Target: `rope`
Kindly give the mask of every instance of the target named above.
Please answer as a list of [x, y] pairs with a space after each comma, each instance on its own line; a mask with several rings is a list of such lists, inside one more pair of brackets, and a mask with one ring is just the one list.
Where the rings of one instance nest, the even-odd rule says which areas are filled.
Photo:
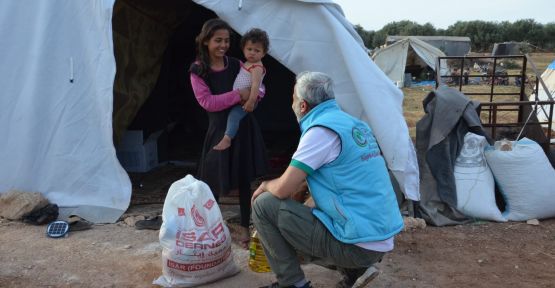
[[518, 141], [523, 132], [531, 117], [536, 110], [537, 112], [538, 100], [537, 98], [534, 105], [534, 108], [533, 108], [528, 116], [528, 117], [524, 124], [515, 141]]

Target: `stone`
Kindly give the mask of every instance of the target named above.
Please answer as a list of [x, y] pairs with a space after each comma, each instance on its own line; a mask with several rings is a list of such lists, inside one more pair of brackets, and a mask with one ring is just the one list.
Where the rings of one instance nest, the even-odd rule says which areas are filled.
[[527, 220], [526, 224], [527, 222], [527, 224], [536, 226], [540, 225], [540, 223], [538, 219], [529, 219], [531, 220]]
[[426, 221], [425, 223], [424, 219], [411, 217], [405, 217], [403, 218], [404, 224], [404, 231], [412, 230], [417, 229], [422, 229], [426, 228]]
[[125, 218], [124, 221], [128, 226], [134, 227], [136, 222], [141, 220], [145, 220], [146, 219], [145, 216], [140, 215], [138, 216], [130, 216]]
[[42, 208], [49, 204], [48, 200], [39, 192], [26, 192], [22, 191], [12, 190], [0, 196], [0, 216], [9, 220], [17, 220], [21, 219], [24, 215], [28, 214], [34, 210]]

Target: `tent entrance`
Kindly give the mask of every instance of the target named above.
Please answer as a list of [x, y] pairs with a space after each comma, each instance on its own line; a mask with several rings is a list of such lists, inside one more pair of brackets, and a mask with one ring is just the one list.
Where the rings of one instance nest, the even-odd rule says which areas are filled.
[[405, 86], [407, 87], [411, 86], [411, 82], [429, 81], [434, 79], [434, 73], [433, 67], [429, 66], [417, 53], [411, 45], [408, 48], [405, 70]]
[[[155, 135], [157, 144], [157, 162], [187, 163], [194, 166], [198, 160], [207, 126], [206, 112], [196, 102], [190, 85], [188, 69], [195, 57], [195, 38], [206, 20], [217, 17], [215, 13], [190, 1], [177, 0], [155, 1], [117, 0], [114, 5], [112, 22], [113, 28], [114, 53], [116, 60], [116, 75], [114, 85], [114, 103], [113, 118], [114, 140], [116, 147], [129, 143], [125, 138], [126, 131], [141, 131], [143, 146]], [[292, 90], [294, 83], [294, 74], [267, 54], [263, 61], [268, 71], [264, 82], [267, 88], [267, 95], [255, 111], [255, 115], [262, 129], [270, 159], [289, 157], [294, 150], [298, 139], [298, 125], [290, 108]], [[241, 59], [242, 57], [239, 47], [240, 35], [232, 35], [232, 45], [228, 54]], [[194, 173], [197, 168], [192, 166], [189, 173]]]
[[[428, 82], [433, 81], [435, 64], [436, 59], [445, 55], [442, 51], [431, 45], [415, 37], [408, 37], [387, 46], [375, 50], [371, 58], [376, 64], [388, 77], [392, 81], [399, 87], [408, 87], [422, 84], [427, 85], [432, 84]], [[441, 75], [445, 74], [442, 70]]]

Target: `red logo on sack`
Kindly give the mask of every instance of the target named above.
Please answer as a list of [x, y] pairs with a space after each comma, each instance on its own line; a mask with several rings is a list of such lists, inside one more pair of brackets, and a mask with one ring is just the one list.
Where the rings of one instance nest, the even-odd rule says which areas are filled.
[[183, 208], [179, 208], [178, 206], [178, 216], [185, 216], [185, 209]]
[[203, 206], [209, 210], [212, 208], [215, 202], [214, 200], [210, 199], [203, 205]]
[[193, 205], [193, 206], [191, 209], [191, 216], [196, 226], [201, 227], [203, 227], [205, 224], [205, 220], [201, 215], [197, 209], [195, 205]]

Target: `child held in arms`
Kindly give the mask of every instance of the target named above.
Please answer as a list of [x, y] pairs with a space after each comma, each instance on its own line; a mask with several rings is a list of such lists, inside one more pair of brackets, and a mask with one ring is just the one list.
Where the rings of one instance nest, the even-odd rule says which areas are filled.
[[242, 105], [237, 105], [232, 108], [228, 116], [226, 130], [224, 135], [218, 144], [214, 146], [214, 150], [224, 150], [230, 147], [232, 140], [237, 133], [241, 119], [245, 117], [246, 113], [252, 112], [255, 108], [260, 100], [259, 94], [259, 89], [264, 89], [262, 81], [266, 73], [266, 71], [261, 61], [266, 54], [269, 48], [269, 39], [266, 32], [257, 28], [253, 28], [244, 35], [241, 40], [241, 46], [246, 62], [242, 64], [233, 86], [233, 90], [245, 88], [250, 88], [250, 94], [248, 100]]

